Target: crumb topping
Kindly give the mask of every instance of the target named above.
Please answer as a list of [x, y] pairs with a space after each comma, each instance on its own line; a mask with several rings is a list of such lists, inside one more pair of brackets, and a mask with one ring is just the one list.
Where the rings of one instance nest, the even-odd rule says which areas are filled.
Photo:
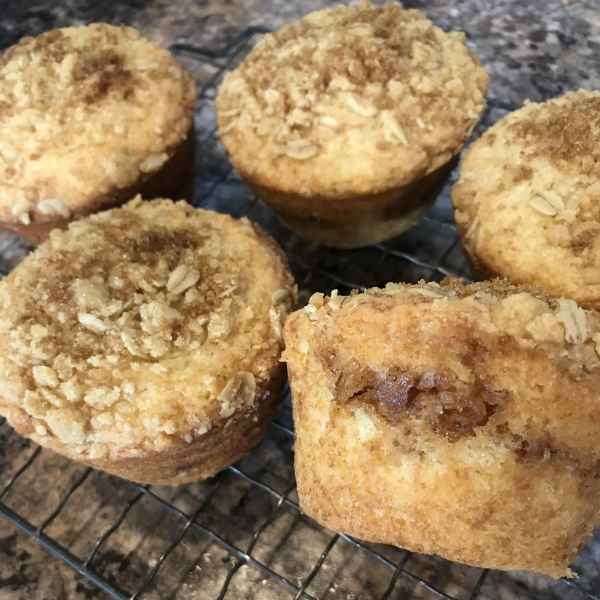
[[143, 38], [132, 28], [93, 24], [88, 26], [56, 29], [34, 38], [24, 38], [5, 52], [0, 61], [0, 218], [16, 219], [26, 224], [38, 213], [63, 215], [116, 190], [125, 189], [146, 175], [160, 168], [186, 136], [192, 122], [195, 103], [195, 87], [192, 77], [167, 51]]
[[557, 99], [541, 104], [532, 104], [526, 118], [515, 120], [509, 127], [511, 134], [526, 147], [525, 156], [545, 158], [558, 167], [564, 167], [569, 171], [574, 168], [583, 175], [600, 178], [600, 94], [580, 93], [567, 93], [563, 98]]
[[[529, 281], [548, 288], [555, 295], [565, 295], [590, 308], [600, 309], [600, 270], [597, 265], [600, 259], [600, 201], [600, 93], [580, 90], [541, 104], [526, 103], [524, 107], [510, 114], [496, 124], [475, 142], [464, 158], [459, 177], [452, 191], [456, 220], [462, 238], [469, 251], [491, 271], [519, 282]], [[493, 234], [496, 228], [502, 231], [504, 238], [501, 251], [496, 247]], [[539, 261], [528, 260], [542, 255], [549, 268], [539, 269]]]
[[208, 431], [214, 422], [229, 417], [241, 407], [252, 407], [258, 384], [268, 378], [279, 357], [282, 321], [296, 301], [292, 278], [278, 254], [257, 234], [250, 223], [166, 200], [143, 202], [138, 198], [124, 207], [73, 223], [67, 232], [57, 232], [1, 283], [0, 297], [4, 317], [0, 319], [2, 394], [6, 401], [17, 406], [34, 418], [35, 424], [63, 443], [97, 458], [102, 449], [160, 449], [173, 443], [174, 435], [191, 439]]
[[[405, 156], [410, 160], [397, 160], [408, 172], [434, 157], [449, 153], [445, 160], [459, 150], [484, 108], [488, 78], [478, 59], [464, 46], [464, 34], [455, 32], [446, 33], [434, 26], [418, 10], [406, 10], [394, 3], [378, 9], [364, 2], [357, 8], [345, 6], [312, 13], [299, 22], [285, 26], [276, 33], [265, 36], [235, 72], [227, 75], [219, 91], [217, 102], [220, 133], [226, 146], [233, 148], [248, 135], [270, 143], [269, 154], [274, 161], [290, 160], [300, 168], [334, 153]], [[241, 170], [249, 170], [251, 165], [241, 164]]]
[[437, 297], [475, 302], [489, 317], [495, 329], [515, 338], [526, 347], [532, 347], [538, 344], [560, 344], [566, 347], [570, 359], [576, 362], [573, 369], [588, 369], [600, 367], [600, 319], [595, 311], [586, 310], [578, 306], [573, 300], [553, 297], [544, 289], [533, 285], [522, 284], [516, 285], [501, 279], [464, 285], [461, 279], [456, 277], [448, 277], [440, 284], [420, 282], [419, 286], [409, 286], [405, 284], [388, 284], [384, 290], [394, 293], [407, 293], [425, 299], [435, 294], [441, 294]]
[[[473, 436], [477, 428], [485, 426], [490, 418], [506, 403], [509, 396], [509, 391], [495, 388], [478, 367], [490, 350], [473, 338], [472, 358], [466, 360], [476, 377], [466, 382], [448, 366], [438, 365], [435, 370], [415, 371], [401, 364], [393, 364], [382, 373], [341, 355], [334, 348], [322, 351], [326, 366], [338, 375], [335, 384], [335, 399], [343, 404], [367, 403], [373, 406], [381, 416], [394, 426], [398, 426], [409, 418], [425, 421], [434, 433], [452, 442], [467, 436]], [[528, 348], [557, 344], [569, 348], [564, 354], [572, 361], [570, 369], [573, 376], [600, 367], [597, 344], [600, 339], [600, 321], [596, 314], [579, 308], [572, 300], [551, 298], [543, 289], [525, 285], [515, 286], [501, 279], [464, 286], [459, 278], [447, 278], [441, 285], [420, 283], [416, 286], [401, 284], [389, 284], [382, 290], [375, 288], [367, 291], [361, 299], [402, 296], [405, 303], [422, 304], [442, 300], [446, 302], [473, 302], [482, 313], [482, 321], [489, 320], [496, 335], [503, 335], [514, 340]]]

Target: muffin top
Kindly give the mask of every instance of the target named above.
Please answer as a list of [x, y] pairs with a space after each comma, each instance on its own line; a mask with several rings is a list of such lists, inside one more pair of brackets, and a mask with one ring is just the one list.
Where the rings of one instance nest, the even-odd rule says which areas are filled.
[[108, 455], [135, 456], [149, 450], [163, 450], [182, 438], [188, 442], [209, 430], [214, 422], [228, 419], [239, 409], [251, 407], [279, 365], [282, 323], [296, 300], [295, 286], [284, 256], [273, 240], [245, 219], [240, 220], [167, 200], [144, 202], [137, 198], [125, 206], [74, 222], [66, 232], [57, 231], [0, 283], [0, 412], [30, 420], [30, 437], [44, 445], [98, 458]]
[[486, 268], [515, 282], [531, 283], [544, 286], [553, 294], [568, 296], [587, 308], [600, 309], [600, 170], [600, 93], [580, 90], [541, 104], [528, 103], [498, 122], [473, 144], [463, 160], [458, 180], [452, 191], [456, 219], [466, 249]]
[[[383, 289], [375, 288], [346, 297], [315, 294], [305, 308], [293, 314], [285, 325], [286, 361], [304, 363], [306, 354], [316, 358], [333, 401], [351, 410], [365, 410], [377, 423], [398, 428], [400, 444], [416, 444], [416, 452], [430, 450], [433, 442], [438, 453], [445, 453], [443, 440], [452, 443], [473, 441], [473, 448], [494, 445], [514, 450], [524, 458], [538, 460], [537, 451], [556, 449], [566, 458], [579, 461], [584, 468], [597, 468], [600, 450], [595, 442], [600, 416], [598, 391], [600, 383], [600, 315], [577, 306], [573, 300], [552, 297], [539, 287], [521, 285], [517, 286], [498, 280], [465, 286], [456, 278], [449, 278], [440, 284], [389, 284]], [[304, 383], [311, 397], [326, 397], [308, 389], [319, 378], [313, 373]]]
[[185, 138], [192, 124], [195, 104], [195, 85], [191, 76], [167, 51], [143, 38], [133, 28], [94, 24], [87, 26], [52, 30], [35, 38], [27, 37], [7, 50], [0, 60], [0, 220], [27, 223], [36, 215], [59, 214], [64, 217], [83, 208], [98, 208], [104, 198], [144, 180], [161, 167]]
[[345, 6], [312, 13], [300, 21], [264, 37], [239, 67], [225, 77], [216, 101], [219, 130], [224, 145], [237, 169], [260, 184], [288, 192], [310, 195], [352, 196], [403, 185], [434, 170], [459, 152], [483, 110], [488, 78], [478, 59], [464, 46], [464, 33], [446, 33], [434, 26], [418, 10], [405, 10], [394, 4], [375, 9], [367, 2], [357, 8]]

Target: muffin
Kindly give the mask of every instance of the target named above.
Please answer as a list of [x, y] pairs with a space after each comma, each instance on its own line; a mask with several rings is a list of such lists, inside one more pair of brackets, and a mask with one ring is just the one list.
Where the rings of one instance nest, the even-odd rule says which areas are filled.
[[285, 377], [284, 366], [279, 362], [282, 346], [282, 323], [296, 301], [296, 289], [283, 253], [273, 240], [249, 222], [167, 200], [142, 202], [139, 197], [125, 206], [76, 221], [66, 231], [56, 230], [0, 284], [0, 412], [19, 433], [69, 458], [138, 482], [174, 485], [211, 476], [246, 454], [262, 438], [278, 406]]
[[498, 122], [473, 144], [464, 157], [458, 180], [451, 191], [456, 221], [464, 251], [476, 280], [502, 276], [516, 283], [530, 283], [545, 287], [551, 294], [567, 296], [586, 308], [600, 310], [600, 133], [600, 92], [587, 92], [582, 90], [541, 104], [528, 103]]
[[53, 228], [65, 228], [74, 219], [124, 203], [138, 193], [147, 198], [178, 197], [191, 173], [194, 157], [193, 119], [196, 100], [195, 85], [191, 75], [164, 49], [139, 36], [134, 29], [103, 24], [52, 30], [35, 38], [27, 37], [7, 50], [0, 61], [0, 227], [35, 244], [41, 243]]
[[571, 300], [551, 297], [539, 288], [497, 281], [464, 286], [456, 278], [439, 284], [392, 284], [348, 297], [313, 295], [308, 306], [290, 316], [284, 330], [285, 352], [291, 383], [295, 429], [295, 467], [301, 509], [324, 526], [373, 542], [387, 543], [480, 567], [511, 570], [529, 570], [557, 577], [570, 575], [569, 565], [600, 523], [600, 443], [600, 366], [599, 361], [600, 315], [580, 308]]
[[395, 236], [415, 223], [428, 209], [448, 177], [457, 156], [483, 111], [489, 78], [477, 58], [464, 46], [464, 33], [446, 33], [431, 24], [418, 10], [404, 10], [394, 3], [378, 9], [366, 2], [357, 7], [342, 6], [309, 14], [304, 19], [265, 37], [234, 72], [228, 73], [218, 91], [216, 106], [220, 137], [232, 163], [249, 186], [268, 203], [282, 223], [300, 235], [325, 245], [350, 248], [367, 245]]

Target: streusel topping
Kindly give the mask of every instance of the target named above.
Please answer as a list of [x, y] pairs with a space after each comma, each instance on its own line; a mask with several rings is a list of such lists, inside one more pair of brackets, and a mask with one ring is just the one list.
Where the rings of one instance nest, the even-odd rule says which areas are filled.
[[[274, 34], [265, 36], [237, 70], [227, 75], [220, 89], [217, 100], [220, 134], [231, 153], [242, 141], [259, 139], [269, 147], [261, 154], [283, 164], [291, 162], [300, 170], [309, 168], [308, 163], [338, 158], [342, 161], [361, 158], [367, 161], [393, 156], [402, 173], [399, 179], [410, 178], [418, 168], [425, 172], [442, 164], [460, 148], [483, 110], [488, 79], [478, 60], [464, 46], [464, 33], [446, 33], [434, 26], [417, 10], [405, 10], [395, 3], [376, 9], [366, 2], [357, 8], [345, 6], [311, 13], [300, 22], [285, 26]], [[242, 170], [254, 171], [253, 158], [241, 165]], [[436, 162], [441, 155], [445, 160]]]
[[[462, 164], [459, 178], [452, 193], [456, 219], [464, 241], [470, 252], [495, 272], [518, 282], [530, 282], [547, 287], [555, 295], [565, 295], [591, 308], [600, 308], [600, 182], [600, 92], [588, 92], [581, 90], [541, 104], [528, 103], [498, 122], [473, 144]], [[496, 247], [495, 230], [502, 231], [502, 243]], [[544, 260], [546, 267], [540, 269], [539, 258]]]
[[560, 168], [569, 171], [574, 168], [583, 175], [600, 177], [600, 93], [572, 92], [561, 98], [552, 100], [544, 104], [525, 103], [525, 106], [532, 106], [528, 111], [510, 125], [509, 129], [515, 140], [527, 146], [526, 156], [535, 157], [544, 157]]
[[48, 446], [53, 438], [95, 458], [127, 448], [133, 456], [145, 449], [161, 449], [173, 443], [175, 436], [189, 441], [209, 430], [214, 421], [231, 417], [237, 409], [254, 404], [256, 388], [277, 362], [280, 349], [282, 324], [295, 302], [294, 284], [278, 252], [246, 220], [236, 221], [230, 217], [165, 200], [143, 202], [138, 198], [124, 207], [73, 223], [67, 232], [54, 232], [49, 240], [21, 264], [0, 286], [1, 393], [8, 406], [15, 405], [33, 418], [40, 441]]
[[327, 314], [332, 314], [341, 309], [366, 303], [377, 303], [384, 307], [393, 307], [397, 301], [394, 297], [401, 296], [403, 305], [413, 305], [441, 302], [438, 306], [456, 306], [475, 307], [480, 313], [480, 325], [493, 333], [512, 336], [525, 348], [556, 345], [564, 349], [564, 354], [572, 363], [572, 372], [600, 367], [600, 318], [597, 312], [581, 309], [574, 301], [549, 295], [544, 289], [531, 285], [515, 285], [500, 279], [466, 285], [457, 277], [448, 277], [440, 284], [420, 281], [418, 285], [389, 283], [383, 288], [371, 288], [362, 294], [354, 293], [345, 297], [333, 293], [331, 297], [325, 297], [321, 294], [314, 294], [304, 311], [309, 313], [309, 318], [317, 323]]
[[195, 101], [195, 87], [192, 77], [167, 51], [143, 38], [133, 28], [94, 24], [87, 26], [52, 30], [35, 38], [24, 38], [0, 57], [0, 218], [28, 223], [35, 211], [64, 216], [117, 190], [125, 189], [160, 168], [184, 139], [192, 123]]

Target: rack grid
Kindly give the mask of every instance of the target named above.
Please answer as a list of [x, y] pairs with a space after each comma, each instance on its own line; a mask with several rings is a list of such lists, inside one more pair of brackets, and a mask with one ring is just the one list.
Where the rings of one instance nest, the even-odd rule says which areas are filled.
[[[446, 600], [471, 600], [489, 598], [558, 598], [600, 600], [600, 538], [591, 540], [574, 566], [580, 579], [558, 581], [523, 573], [509, 574], [470, 567], [389, 547], [362, 542], [346, 535], [328, 531], [300, 513], [293, 475], [293, 430], [289, 389], [286, 385], [284, 404], [263, 441], [250, 455], [210, 480], [177, 488], [138, 485], [73, 463], [21, 438], [0, 417], [0, 443], [3, 449], [0, 465], [0, 514], [100, 589], [107, 597], [119, 600], [145, 598], [243, 598], [343, 599], [440, 598]], [[316, 291], [345, 293], [394, 281], [438, 281], [449, 274], [469, 278], [453, 222], [448, 192], [455, 174], [430, 212], [415, 227], [394, 240], [358, 250], [336, 250], [317, 246], [301, 239], [281, 226], [264, 203], [250, 192], [231, 167], [218, 141], [213, 103], [217, 87], [225, 72], [239, 63], [266, 28], [250, 27], [219, 51], [176, 43], [169, 48], [194, 74], [198, 88], [198, 105], [195, 122], [197, 147], [194, 205], [252, 219], [278, 240], [286, 252], [299, 285], [302, 304]], [[14, 237], [0, 233], [0, 275], [6, 275], [33, 248]], [[473, 138], [515, 107], [491, 98]]]

